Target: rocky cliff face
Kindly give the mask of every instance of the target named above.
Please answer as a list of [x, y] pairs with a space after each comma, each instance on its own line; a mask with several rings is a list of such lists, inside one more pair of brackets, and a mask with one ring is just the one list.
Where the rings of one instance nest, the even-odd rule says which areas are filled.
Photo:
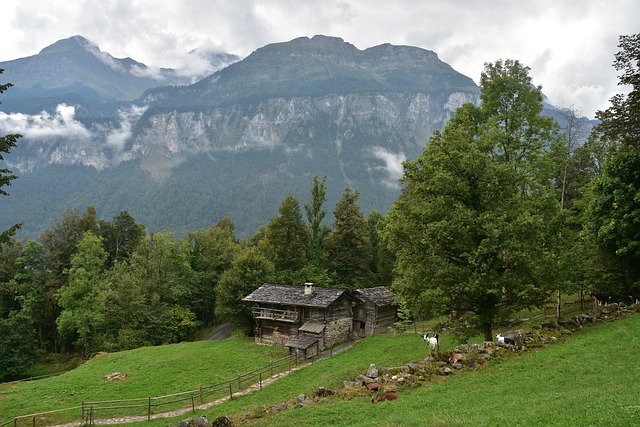
[[[66, 101], [39, 114], [0, 114], [1, 131], [24, 133], [25, 137], [5, 160], [8, 167], [22, 175], [13, 188], [5, 221], [33, 224], [32, 232], [47, 222], [36, 214], [39, 210], [50, 216], [72, 207], [84, 208], [83, 203], [94, 205], [104, 218], [127, 209], [151, 231], [168, 228], [180, 233], [209, 225], [228, 215], [237, 225], [239, 234], [251, 233], [277, 212], [277, 206], [285, 195], [292, 194], [303, 201], [314, 176], [327, 176], [327, 211], [331, 211], [346, 186], [360, 191], [363, 210], [385, 211], [398, 196], [403, 160], [416, 158], [435, 130], [441, 129], [460, 104], [479, 102], [479, 89], [472, 81], [438, 59], [436, 53], [409, 46], [383, 45], [363, 50], [334, 37], [317, 36], [264, 46], [245, 58], [193, 84], [151, 88], [139, 99], [99, 108]], [[82, 174], [82, 185], [70, 186], [65, 183], [79, 181]], [[42, 205], [38, 210], [28, 203]]]

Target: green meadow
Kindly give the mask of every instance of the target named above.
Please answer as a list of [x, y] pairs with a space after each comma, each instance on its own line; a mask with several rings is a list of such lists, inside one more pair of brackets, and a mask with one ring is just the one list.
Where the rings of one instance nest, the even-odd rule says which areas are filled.
[[[237, 425], [278, 426], [470, 426], [631, 426], [640, 424], [640, 315], [633, 314], [615, 321], [605, 321], [562, 336], [557, 342], [504, 360], [493, 360], [483, 369], [473, 370], [466, 368], [422, 385], [399, 387], [397, 401], [373, 404], [365, 388], [350, 391], [341, 384], [365, 373], [371, 362], [380, 367], [398, 366], [425, 358], [427, 349], [420, 336], [410, 331], [404, 333], [379, 335], [362, 340], [350, 349], [296, 370], [259, 390], [207, 408], [176, 417], [156, 419], [127, 425], [143, 427], [164, 426], [195, 416], [206, 415], [211, 420], [221, 415], [231, 416]], [[141, 398], [184, 391], [230, 379], [237, 375], [265, 365], [286, 353], [271, 348], [254, 345], [252, 340], [236, 335], [224, 341], [207, 341], [145, 348], [113, 354], [102, 354], [66, 374], [38, 381], [0, 385], [0, 422], [9, 421], [13, 416], [77, 405], [83, 400]], [[291, 405], [286, 410], [275, 410], [274, 406], [293, 400], [302, 394], [312, 397], [319, 386], [337, 390], [337, 395], [299, 407]], [[452, 337], [443, 334], [441, 345], [446, 352], [457, 344]], [[103, 377], [117, 371], [128, 376], [125, 380], [108, 382]]]

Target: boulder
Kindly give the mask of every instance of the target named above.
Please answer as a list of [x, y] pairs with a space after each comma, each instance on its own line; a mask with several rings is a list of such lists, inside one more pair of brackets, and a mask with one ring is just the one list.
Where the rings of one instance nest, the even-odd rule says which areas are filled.
[[375, 364], [370, 364], [369, 368], [366, 374], [367, 377], [372, 378], [377, 378], [379, 374], [379, 371]]

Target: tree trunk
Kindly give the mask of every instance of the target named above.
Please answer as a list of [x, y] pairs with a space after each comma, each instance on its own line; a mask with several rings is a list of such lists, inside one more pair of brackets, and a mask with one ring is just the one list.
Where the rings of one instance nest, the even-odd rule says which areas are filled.
[[492, 342], [493, 340], [493, 333], [492, 324], [485, 324], [483, 328], [484, 330], [484, 341], [487, 342]]
[[561, 292], [559, 289], [557, 292], [556, 311], [556, 321], [558, 321], [560, 320], [561, 308]]

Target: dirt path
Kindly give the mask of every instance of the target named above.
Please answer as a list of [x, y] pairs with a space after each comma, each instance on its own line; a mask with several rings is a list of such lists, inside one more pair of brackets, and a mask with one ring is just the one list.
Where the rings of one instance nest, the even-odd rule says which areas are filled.
[[221, 326], [214, 331], [205, 338], [205, 340], [220, 340], [224, 339], [229, 338], [234, 327], [234, 325], [230, 323], [226, 323]]

